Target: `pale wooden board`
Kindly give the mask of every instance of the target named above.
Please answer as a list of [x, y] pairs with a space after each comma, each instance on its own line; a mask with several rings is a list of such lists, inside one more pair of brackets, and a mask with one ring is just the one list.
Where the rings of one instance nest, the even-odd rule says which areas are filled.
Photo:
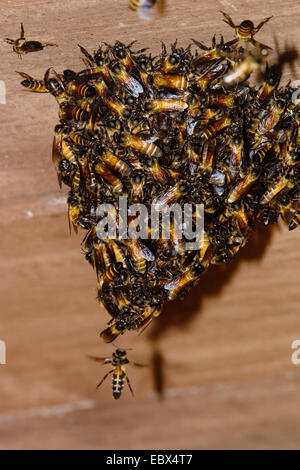
[[[57, 70], [82, 68], [77, 43], [91, 50], [101, 41], [112, 42], [117, 39], [126, 42], [137, 39], [141, 47], [148, 46], [157, 54], [162, 40], [169, 44], [177, 38], [185, 46], [192, 37], [209, 44], [213, 33], [223, 33], [228, 40], [233, 34], [221, 20], [220, 9], [230, 13], [236, 21], [250, 17], [256, 24], [265, 16], [275, 15], [257, 36], [260, 41], [272, 45], [275, 33], [281, 46], [300, 47], [298, 28], [300, 8], [297, 1], [278, 2], [274, 1], [191, 1], [168, 0], [166, 15], [161, 18], [154, 12], [153, 21], [145, 24], [127, 9], [127, 0], [79, 0], [44, 2], [35, 0], [10, 2], [1, 0], [1, 37], [17, 37], [21, 20], [29, 37], [58, 42], [59, 46], [18, 59], [7, 44], [0, 42], [1, 66], [0, 77], [7, 85], [7, 105], [0, 105], [0, 197], [1, 315], [0, 338], [7, 342], [7, 365], [0, 367], [0, 448], [255, 448], [299, 448], [300, 419], [299, 380], [300, 366], [291, 365], [291, 342], [300, 337], [299, 300], [299, 230], [291, 233], [281, 225], [273, 230], [261, 230], [231, 265], [211, 270], [185, 300], [170, 303], [163, 314], [140, 336], [129, 334], [119, 340], [119, 344], [133, 349], [130, 354], [136, 360], [149, 363], [149, 368], [128, 370], [136, 397], [132, 399], [127, 390], [119, 402], [112, 402], [109, 381], [96, 393], [94, 387], [106, 370], [87, 359], [85, 354], [106, 355], [114, 349], [97, 338], [109, 317], [96, 303], [95, 275], [80, 253], [81, 235], [69, 237], [64, 199], [66, 191], [59, 192], [51, 159], [52, 131], [57, 119], [57, 106], [50, 96], [33, 94], [21, 89], [15, 70], [25, 71], [39, 78], [50, 65]], [[299, 78], [299, 60], [294, 75], [286, 68], [286, 78]]]

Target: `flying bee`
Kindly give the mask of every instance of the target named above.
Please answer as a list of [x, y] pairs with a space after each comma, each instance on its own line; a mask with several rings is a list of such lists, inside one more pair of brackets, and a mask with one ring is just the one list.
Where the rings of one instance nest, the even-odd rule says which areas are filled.
[[115, 175], [111, 171], [104, 163], [100, 162], [99, 162], [95, 164], [94, 169], [95, 173], [101, 177], [108, 185], [112, 187], [112, 191], [116, 193], [120, 193], [124, 190], [123, 189], [122, 181]]
[[72, 120], [80, 122], [84, 122], [88, 121], [90, 116], [88, 112], [82, 108], [71, 103], [64, 103], [60, 106], [59, 113], [59, 118], [63, 120]]
[[271, 97], [273, 93], [277, 88], [281, 78], [281, 71], [279, 67], [275, 65], [274, 65], [269, 68], [267, 64], [266, 66], [266, 70], [263, 84], [259, 90], [257, 94], [258, 100], [261, 103], [265, 103]]
[[263, 44], [259, 42], [254, 39], [254, 35], [261, 29], [263, 25], [269, 21], [272, 17], [268, 17], [264, 19], [255, 27], [252, 21], [248, 20], [244, 20], [241, 24], [237, 25], [234, 24], [231, 17], [227, 14], [221, 11], [221, 12], [226, 19], [222, 20], [236, 31], [236, 39], [230, 42], [230, 46], [240, 41], [250, 42], [252, 44], [257, 48], [262, 49], [271, 49], [270, 47]]
[[110, 69], [113, 76], [114, 77], [127, 89], [130, 94], [137, 98], [140, 94], [144, 92], [143, 87], [140, 82], [128, 73], [123, 65], [119, 64], [116, 64]]
[[176, 98], [167, 98], [165, 99], [155, 99], [147, 101], [145, 105], [145, 111], [149, 113], [149, 115], [154, 114], [152, 113], [174, 112], [181, 112], [185, 110], [188, 106], [186, 102]]
[[125, 147], [129, 147], [135, 150], [145, 154], [151, 157], [158, 157], [158, 158], [162, 156], [162, 152], [160, 148], [153, 142], [156, 140], [156, 136], [146, 140], [141, 137], [126, 133], [120, 134], [119, 140], [120, 144]]
[[153, 201], [153, 205], [163, 207], [170, 204], [171, 203], [178, 200], [181, 197], [186, 194], [189, 188], [189, 186], [184, 182], [178, 182], [172, 187], [168, 189], [163, 193], [156, 197]]
[[29, 75], [23, 72], [16, 72], [19, 73], [25, 80], [21, 81], [21, 85], [30, 90], [34, 92], [41, 93], [47, 93], [49, 92], [45, 85], [45, 84], [44, 80], [37, 80], [33, 78]]
[[159, 73], [155, 73], [153, 76], [153, 85], [159, 87], [170, 88], [168, 89], [185, 90], [188, 86], [188, 82], [185, 76], [184, 75], [166, 74]]
[[20, 38], [15, 40], [7, 38], [3, 40], [9, 44], [13, 45], [13, 51], [17, 53], [20, 56], [29, 53], [39, 51], [49, 46], [56, 46], [58, 45], [51, 42], [47, 42], [43, 43], [38, 41], [27, 40], [25, 39], [23, 23], [21, 23], [21, 34]]
[[131, 361], [126, 357], [128, 352], [124, 349], [120, 348], [116, 349], [111, 358], [88, 356], [90, 358], [95, 361], [99, 362], [104, 365], [108, 364], [112, 364], [113, 368], [106, 374], [104, 376], [98, 384], [96, 388], [98, 389], [107, 377], [112, 373], [112, 391], [114, 399], [119, 399], [122, 393], [125, 377], [129, 388], [133, 396], [133, 391], [131, 386], [130, 381], [125, 370], [125, 365], [129, 364], [135, 366], [139, 367], [143, 367], [146, 365]]
[[137, 10], [139, 17], [144, 20], [150, 20], [150, 12], [156, 3], [160, 14], [164, 13], [165, 0], [130, 0], [129, 3], [129, 8], [134, 11], [136, 11]]
[[230, 71], [223, 76], [223, 82], [225, 86], [233, 86], [247, 80], [250, 75], [254, 72], [261, 69], [262, 61], [262, 56], [257, 52], [252, 54], [249, 52], [247, 52], [241, 61], [234, 65]]
[[225, 116], [220, 119], [217, 120], [211, 124], [202, 131], [201, 136], [207, 140], [214, 138], [215, 136], [225, 128], [230, 126], [232, 122], [232, 121], [231, 117]]

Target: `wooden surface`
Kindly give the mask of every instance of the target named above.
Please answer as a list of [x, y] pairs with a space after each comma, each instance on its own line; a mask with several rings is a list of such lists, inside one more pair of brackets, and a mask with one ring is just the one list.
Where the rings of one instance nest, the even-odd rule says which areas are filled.
[[[208, 44], [213, 33], [223, 33], [228, 40], [233, 33], [221, 20], [220, 9], [230, 13], [236, 22], [248, 17], [256, 23], [266, 16], [275, 16], [256, 37], [264, 43], [272, 45], [275, 33], [281, 47], [300, 48], [299, 25], [299, 1], [230, 1], [168, 0], [165, 16], [159, 18], [154, 11], [153, 22], [143, 22], [127, 9], [127, 0], [10, 1], [0, 0], [1, 37], [17, 37], [22, 20], [28, 37], [57, 42], [59, 46], [19, 59], [4, 42], [0, 42], [1, 67], [0, 79], [5, 81], [7, 89], [7, 105], [0, 105], [0, 210], [1, 308], [0, 339], [7, 343], [7, 365], [0, 365], [0, 448], [52, 448], [115, 449], [182, 448], [300, 448], [300, 367], [291, 363], [291, 341], [300, 338], [299, 242], [300, 230], [289, 233], [282, 225], [271, 230], [261, 229], [231, 264], [208, 272], [185, 300], [168, 304], [163, 314], [140, 336], [128, 333], [118, 344], [132, 348], [131, 358], [149, 363], [149, 368], [128, 370], [135, 393], [134, 400], [126, 389], [119, 403], [112, 401], [109, 381], [97, 393], [94, 386], [106, 370], [86, 359], [86, 354], [107, 355], [113, 348], [102, 343], [97, 336], [108, 320], [108, 315], [96, 303], [95, 275], [80, 253], [81, 235], [69, 237], [64, 203], [66, 191], [59, 191], [51, 161], [52, 131], [57, 119], [57, 105], [51, 96], [32, 94], [21, 88], [15, 69], [41, 78], [46, 68], [53, 66], [58, 71], [68, 68], [82, 68], [77, 43], [92, 51], [100, 41], [113, 42], [118, 39], [127, 43], [137, 38], [140, 46], [159, 52], [160, 39], [169, 44], [177, 38], [185, 46], [192, 37]], [[299, 59], [294, 74], [286, 67], [285, 78], [300, 78]]]

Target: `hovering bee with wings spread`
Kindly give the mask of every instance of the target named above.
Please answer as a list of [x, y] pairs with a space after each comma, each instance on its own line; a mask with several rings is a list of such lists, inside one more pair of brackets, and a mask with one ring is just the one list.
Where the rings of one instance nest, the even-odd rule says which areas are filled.
[[125, 349], [117, 348], [113, 354], [111, 358], [88, 356], [92, 359], [103, 364], [112, 364], [113, 368], [106, 374], [104, 376], [98, 384], [96, 388], [98, 389], [104, 381], [108, 376], [109, 374], [113, 374], [112, 377], [112, 390], [114, 399], [119, 399], [121, 395], [124, 385], [124, 379], [126, 378], [127, 383], [130, 390], [133, 396], [133, 391], [128, 377], [125, 370], [125, 365], [129, 364], [140, 367], [144, 367], [146, 365], [130, 361], [127, 357], [127, 352]]
[[57, 46], [57, 44], [51, 42], [47, 42], [43, 43], [39, 41], [26, 40], [24, 30], [23, 23], [21, 23], [21, 37], [15, 40], [13, 39], [6, 38], [3, 40], [9, 44], [13, 45], [13, 49], [19, 56], [22, 55], [32, 52], [34, 52], [42, 50], [46, 47], [49, 46]]

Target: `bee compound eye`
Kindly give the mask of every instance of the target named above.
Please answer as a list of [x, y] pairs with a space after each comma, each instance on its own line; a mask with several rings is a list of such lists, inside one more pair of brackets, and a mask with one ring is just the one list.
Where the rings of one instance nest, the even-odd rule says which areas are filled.
[[122, 320], [117, 321], [115, 325], [117, 330], [121, 331], [125, 329], [126, 329], [127, 325], [127, 322], [126, 321], [122, 319]]
[[177, 62], [178, 64], [179, 59], [178, 56], [177, 56], [173, 54], [172, 54], [169, 59], [170, 64], [175, 65]]
[[129, 118], [131, 114], [130, 110], [127, 108], [126, 108], [123, 113], [123, 115], [125, 118]]
[[151, 102], [147, 102], [145, 105], [145, 110], [147, 111], [151, 111], [152, 109], [152, 103]]

